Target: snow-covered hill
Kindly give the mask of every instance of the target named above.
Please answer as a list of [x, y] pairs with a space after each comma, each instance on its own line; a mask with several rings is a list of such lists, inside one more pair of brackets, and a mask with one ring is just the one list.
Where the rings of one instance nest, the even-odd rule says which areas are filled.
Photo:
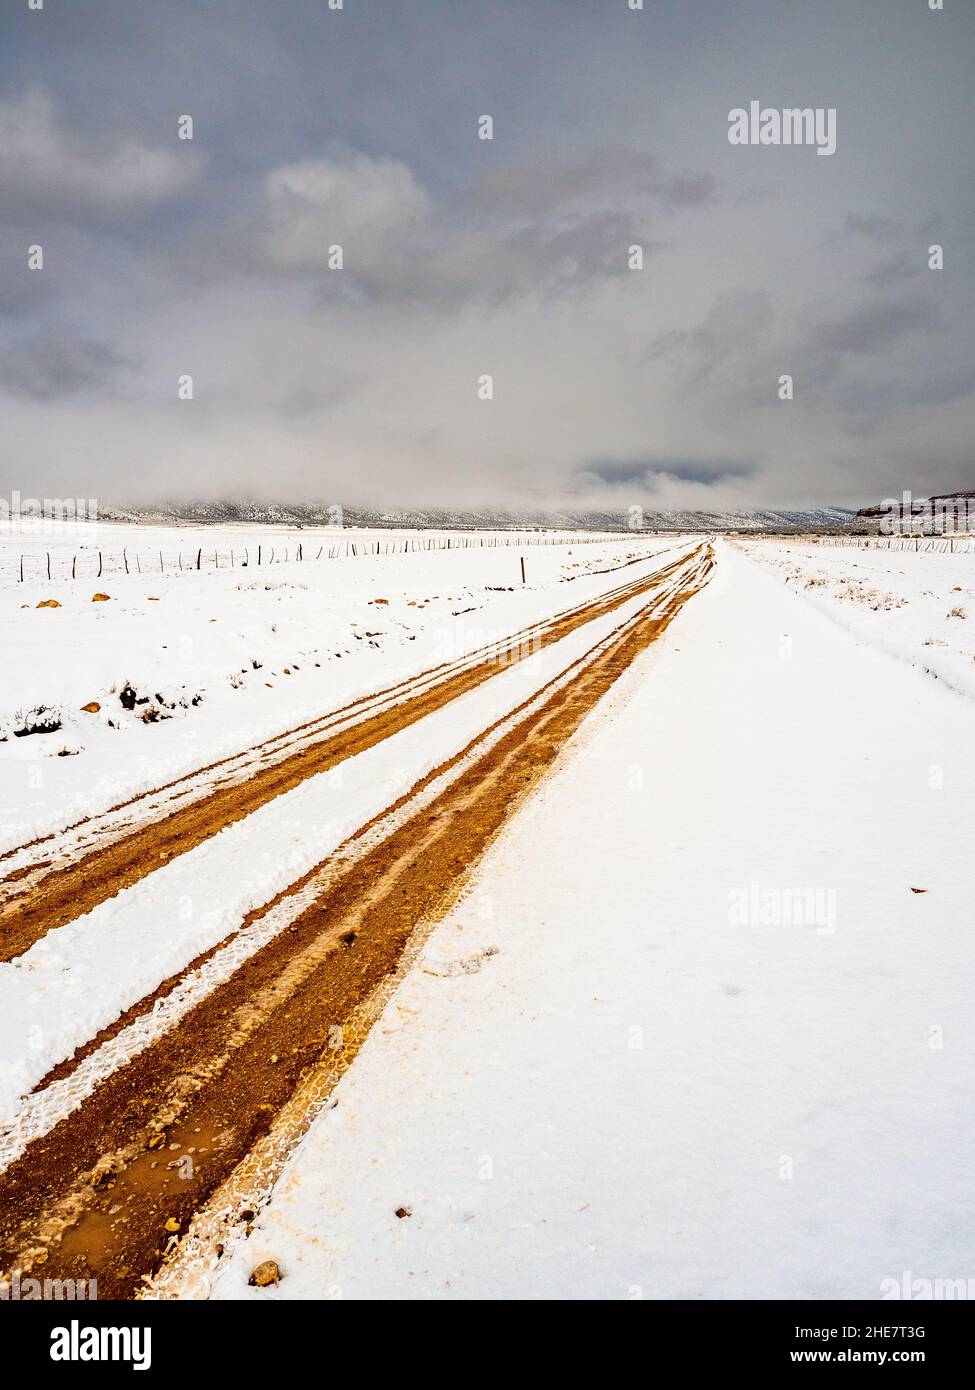
[[[507, 510], [503, 508], [458, 509], [368, 508], [309, 502], [289, 503], [241, 499], [220, 501], [191, 501], [135, 507], [103, 507], [101, 518], [157, 524], [162, 521], [226, 522], [254, 522], [264, 524], [336, 524], [338, 511], [345, 525], [497, 529], [528, 526], [591, 529], [631, 529], [631, 516], [626, 510]], [[698, 532], [702, 530], [767, 532], [790, 531], [830, 531], [848, 528], [855, 514], [851, 509], [829, 507], [814, 509], [750, 509], [708, 510], [643, 508], [642, 529]]]

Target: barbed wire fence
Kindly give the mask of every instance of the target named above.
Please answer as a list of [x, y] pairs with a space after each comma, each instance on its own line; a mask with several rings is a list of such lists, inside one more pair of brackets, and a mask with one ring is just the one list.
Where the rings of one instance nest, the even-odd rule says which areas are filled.
[[840, 537], [818, 538], [816, 544], [852, 545], [857, 548], [902, 551], [911, 551], [917, 553], [973, 553], [975, 542], [972, 537], [960, 536], [938, 536], [934, 537], [914, 536], [915, 537]]
[[535, 547], [549, 545], [569, 546], [655, 539], [647, 533], [628, 530], [591, 536], [494, 534], [350, 539], [334, 541], [263, 541], [237, 546], [199, 546], [189, 551], [122, 547], [121, 552], [92, 546], [73, 551], [43, 550], [17, 552], [0, 558], [0, 574], [20, 582], [68, 580], [95, 580], [118, 575], [168, 576], [222, 569], [264, 568], [278, 564], [314, 562], [329, 559], [426, 553], [437, 551]]
[[743, 536], [742, 539], [782, 542], [786, 541], [801, 544], [902, 552], [966, 554], [975, 553], [975, 537], [963, 535], [951, 536], [907, 536], [899, 537], [867, 536], [813, 536], [796, 534], [792, 535], [757, 535]]

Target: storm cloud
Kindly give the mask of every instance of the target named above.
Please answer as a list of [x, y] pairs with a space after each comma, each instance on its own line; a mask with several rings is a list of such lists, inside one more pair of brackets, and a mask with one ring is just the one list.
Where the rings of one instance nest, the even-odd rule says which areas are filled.
[[[92, 0], [84, 6], [3, 7], [0, 97], [0, 405], [4, 420], [0, 490], [124, 500], [241, 495], [388, 505], [838, 505], [975, 484], [970, 446], [975, 416], [970, 74], [975, 14], [967, 5], [934, 12], [910, 0], [824, 0], [815, 7], [783, 7], [774, 0], [662, 0], [639, 10], [587, 0], [346, 1], [338, 11], [317, 0], [170, 0], [159, 6]], [[838, 148], [830, 159], [808, 159], [809, 149], [730, 146], [727, 113], [753, 99], [783, 107], [836, 107]], [[944, 270], [928, 269], [931, 243], [944, 245]], [[794, 400], [778, 399], [781, 375], [793, 376]], [[193, 377], [193, 400], [178, 398], [182, 377]]]

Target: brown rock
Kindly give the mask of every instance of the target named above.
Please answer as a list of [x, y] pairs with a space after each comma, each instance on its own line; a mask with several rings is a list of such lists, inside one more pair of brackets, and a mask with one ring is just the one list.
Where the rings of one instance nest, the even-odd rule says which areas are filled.
[[99, 591], [92, 596], [92, 602], [97, 602], [110, 601], [110, 596]]
[[38, 608], [58, 608], [62, 606], [59, 601], [53, 599], [49, 599], [38, 602], [36, 606]]
[[251, 1286], [264, 1287], [271, 1285], [276, 1285], [280, 1283], [281, 1275], [278, 1264], [272, 1260], [266, 1260], [257, 1266], [251, 1274], [248, 1282]]
[[81, 707], [81, 711], [93, 714], [99, 713], [101, 709], [100, 703], [96, 701], [91, 701]]

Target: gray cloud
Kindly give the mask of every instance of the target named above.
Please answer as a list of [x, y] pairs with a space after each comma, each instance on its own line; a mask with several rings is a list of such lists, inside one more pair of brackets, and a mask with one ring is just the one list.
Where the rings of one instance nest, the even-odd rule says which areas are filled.
[[107, 342], [67, 337], [61, 332], [33, 336], [10, 347], [0, 358], [0, 383], [17, 395], [39, 402], [49, 401], [86, 392], [101, 392], [117, 382], [122, 372], [131, 364]]
[[[27, 458], [39, 493], [132, 497], [142, 476], [169, 489], [404, 503], [638, 503], [649, 492], [660, 505], [853, 503], [902, 485], [946, 488], [969, 456], [975, 413], [969, 364], [975, 360], [975, 288], [967, 110], [975, 11], [958, 5], [941, 15], [880, 0], [783, 7], [757, 0], [629, 9], [542, 0], [458, 6], [442, 0], [373, 0], [330, 13], [318, 0], [207, 0], [134, 7], [129, 0], [91, 0], [84, 6], [4, 10], [5, 85], [0, 88], [0, 175], [3, 179], [0, 407], [5, 425], [0, 484], [21, 486]], [[837, 154], [729, 147], [726, 112], [751, 96], [788, 105], [836, 105], [839, 115]], [[945, 242], [946, 270], [927, 270], [927, 244]], [[45, 271], [26, 271], [26, 245], [44, 243]], [[194, 115], [196, 140], [176, 141], [176, 117]], [[194, 374], [194, 401], [176, 403], [177, 377]], [[495, 140], [476, 139], [477, 116], [495, 115]], [[795, 376], [795, 401], [777, 399], [780, 374]], [[343, 244], [344, 269], [328, 269], [328, 246]], [[494, 400], [477, 399], [481, 375], [494, 377]], [[628, 268], [631, 244], [644, 247], [644, 269]]]
[[939, 309], [928, 300], [918, 297], [911, 300], [889, 301], [867, 305], [818, 325], [812, 336], [812, 349], [825, 352], [864, 353], [876, 353], [907, 335], [928, 332], [940, 322]]
[[756, 347], [766, 351], [774, 317], [772, 296], [762, 290], [737, 290], [719, 294], [699, 323], [690, 328], [672, 330], [656, 339], [648, 349], [648, 358], [667, 360], [676, 372], [683, 391], [694, 391], [718, 377], [723, 379], [725, 388], [735, 389], [747, 367], [744, 353]]
[[738, 461], [676, 459], [644, 459], [629, 461], [597, 461], [587, 464], [583, 470], [585, 476], [599, 479], [608, 483], [645, 483], [652, 487], [657, 477], [690, 482], [708, 484], [730, 479], [750, 477], [755, 471], [755, 463]]
[[887, 289], [904, 283], [922, 274], [922, 270], [927, 268], [926, 252], [923, 261], [916, 250], [913, 252], [905, 251], [885, 260], [865, 277], [865, 283], [877, 289]]
[[881, 216], [865, 216], [851, 213], [845, 218], [844, 229], [847, 234], [861, 236], [874, 243], [887, 243], [897, 238], [902, 233], [903, 225], [895, 219]]
[[[544, 170], [519, 168], [492, 172], [475, 180], [458, 199], [439, 204], [405, 163], [339, 148], [320, 158], [270, 170], [264, 181], [265, 200], [257, 226], [245, 233], [253, 243], [252, 267], [301, 272], [327, 272], [331, 247], [342, 247], [345, 277], [370, 296], [400, 296], [450, 308], [462, 300], [492, 302], [525, 293], [549, 294], [590, 287], [597, 278], [626, 276], [630, 246], [639, 245], [646, 261], [668, 245], [648, 230], [660, 224], [660, 208], [699, 207], [710, 198], [711, 180], [703, 176], [663, 176], [649, 157], [627, 160], [613, 149], [562, 162], [549, 180]], [[652, 170], [652, 186], [633, 185], [635, 176]]]
[[56, 110], [51, 94], [33, 85], [21, 96], [0, 101], [0, 180], [6, 198], [16, 203], [23, 200], [36, 209], [55, 208], [74, 216], [117, 216], [130, 209], [142, 209], [183, 195], [200, 177], [205, 159], [193, 146], [177, 140], [175, 118], [172, 124], [171, 148], [148, 145], [109, 129], [99, 137], [79, 135]]

